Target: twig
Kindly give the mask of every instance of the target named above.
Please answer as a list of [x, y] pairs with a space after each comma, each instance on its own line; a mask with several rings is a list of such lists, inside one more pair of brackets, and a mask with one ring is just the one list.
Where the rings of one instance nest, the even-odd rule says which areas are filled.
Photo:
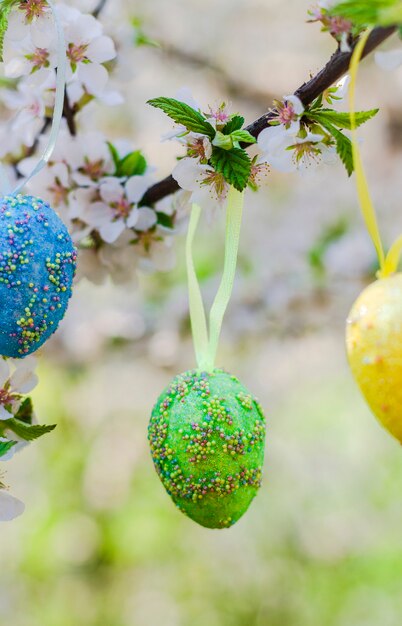
[[[316, 98], [344, 75], [348, 70], [353, 50], [349, 52], [341, 52], [339, 48], [333, 55], [329, 61], [319, 73], [301, 86], [295, 92], [305, 106], [311, 104]], [[179, 185], [172, 176], [169, 176], [152, 186], [146, 193], [141, 201], [141, 205], [152, 205], [166, 197], [174, 193], [180, 189]], [[373, 51], [394, 33], [396, 29], [395, 27], [382, 28], [378, 27], [373, 30], [368, 40], [362, 56], [365, 57]], [[256, 139], [264, 128], [266, 128], [273, 115], [273, 111], [269, 111], [248, 126], [247, 129]]]
[[97, 18], [99, 18], [98, 17], [104, 8], [107, 2], [107, 0], [100, 0], [99, 4], [97, 6], [92, 13], [93, 16]]
[[69, 131], [71, 135], [75, 137], [77, 134], [77, 130], [75, 118], [76, 111], [71, 106], [67, 93], [66, 89], [64, 100], [63, 115], [66, 120]]

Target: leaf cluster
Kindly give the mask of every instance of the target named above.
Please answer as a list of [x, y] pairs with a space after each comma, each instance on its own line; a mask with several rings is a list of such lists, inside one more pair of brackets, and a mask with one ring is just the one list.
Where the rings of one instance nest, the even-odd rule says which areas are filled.
[[[350, 113], [344, 112], [339, 112], [332, 109], [323, 107], [323, 99], [321, 95], [304, 114], [304, 121], [309, 125], [314, 124], [314, 132], [323, 132], [329, 135], [335, 143], [337, 152], [350, 177], [354, 170], [352, 144], [350, 138], [344, 134], [343, 130], [351, 130], [352, 126]], [[355, 113], [355, 127], [357, 128], [371, 119], [377, 114], [379, 109], [374, 109], [366, 111], [360, 111]]]
[[16, 445], [17, 441], [12, 439], [14, 434], [18, 439], [30, 442], [39, 438], [55, 429], [56, 425], [43, 425], [33, 424], [33, 406], [31, 398], [26, 398], [21, 404], [15, 416], [9, 419], [0, 422], [0, 436], [4, 437], [6, 434], [9, 441], [0, 442], [0, 458], [4, 456], [12, 447]]
[[120, 178], [136, 176], [142, 176], [145, 172], [147, 168], [147, 162], [144, 156], [140, 150], [134, 151], [129, 153], [123, 157], [120, 156], [116, 147], [110, 142], [108, 142], [108, 147], [116, 170], [113, 172], [113, 176]]
[[362, 27], [369, 26], [379, 26], [400, 25], [402, 22], [402, 0], [344, 0], [331, 9], [330, 14], [334, 16], [339, 16], [352, 21], [354, 25]]
[[255, 138], [243, 127], [245, 122], [244, 117], [237, 115], [232, 115], [228, 121], [220, 130], [216, 130], [203, 113], [194, 109], [185, 103], [171, 98], [160, 97], [149, 101], [150, 105], [161, 110], [177, 124], [183, 127], [183, 135], [189, 132], [205, 135], [212, 143], [212, 155], [210, 163], [214, 170], [222, 175], [227, 182], [238, 190], [243, 191], [249, 184], [252, 166], [252, 162], [249, 156], [241, 144], [252, 144], [256, 142]]

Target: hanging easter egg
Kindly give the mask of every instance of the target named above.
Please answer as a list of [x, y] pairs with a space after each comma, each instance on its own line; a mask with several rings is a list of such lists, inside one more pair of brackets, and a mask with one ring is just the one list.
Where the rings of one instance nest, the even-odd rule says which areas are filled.
[[209, 372], [190, 371], [176, 377], [159, 398], [153, 410], [149, 426], [149, 439], [152, 457], [158, 474], [166, 490], [180, 510], [196, 522], [208, 528], [224, 528], [233, 525], [248, 509], [260, 486], [264, 456], [265, 432], [265, 419], [260, 405], [235, 377], [219, 369]]
[[369, 406], [380, 422], [392, 435], [402, 443], [402, 274], [398, 273], [374, 282], [362, 292], [354, 304], [347, 320], [346, 342], [349, 362], [354, 376]]
[[37, 198], [20, 194], [15, 196], [6, 196], [0, 199], [0, 355], [14, 358], [23, 357], [37, 350], [56, 330], [66, 311], [71, 294], [76, 264], [76, 251], [66, 227], [47, 203]]

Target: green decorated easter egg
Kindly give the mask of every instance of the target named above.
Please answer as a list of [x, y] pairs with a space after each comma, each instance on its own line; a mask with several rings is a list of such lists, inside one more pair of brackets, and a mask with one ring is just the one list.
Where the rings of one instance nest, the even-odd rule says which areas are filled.
[[260, 487], [264, 455], [265, 433], [265, 418], [261, 407], [258, 402], [244, 387], [237, 378], [219, 369], [209, 372], [190, 371], [177, 376], [159, 398], [151, 415], [148, 437], [156, 470], [166, 490], [178, 508], [189, 517], [203, 526], [210, 528], [224, 528], [233, 525], [247, 510]]

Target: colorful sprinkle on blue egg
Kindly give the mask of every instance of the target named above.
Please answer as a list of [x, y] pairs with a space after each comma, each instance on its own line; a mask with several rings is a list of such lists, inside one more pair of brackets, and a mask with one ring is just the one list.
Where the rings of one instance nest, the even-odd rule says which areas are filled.
[[19, 194], [14, 196], [6, 196], [0, 199], [0, 355], [16, 358], [22, 358], [34, 352], [54, 333], [65, 314], [72, 291], [72, 285], [76, 267], [76, 250], [66, 227], [50, 206], [38, 198]]

